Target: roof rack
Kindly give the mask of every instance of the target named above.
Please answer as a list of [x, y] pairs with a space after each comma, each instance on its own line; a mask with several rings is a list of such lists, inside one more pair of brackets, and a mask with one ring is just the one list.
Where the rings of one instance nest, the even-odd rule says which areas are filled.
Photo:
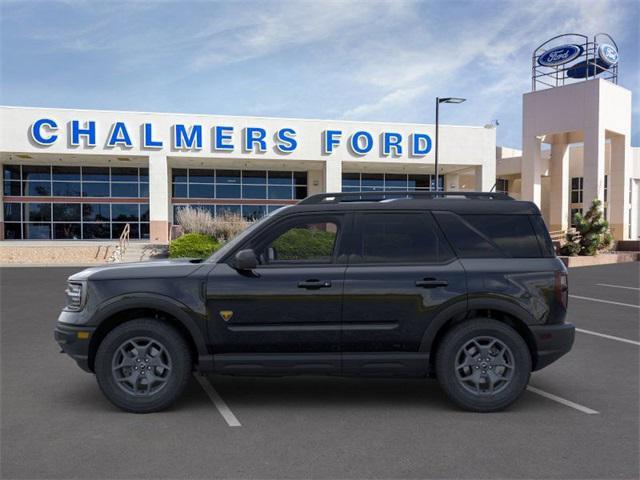
[[439, 192], [433, 191], [368, 191], [361, 192], [324, 193], [313, 195], [299, 202], [299, 205], [321, 204], [326, 203], [361, 202], [372, 202], [389, 201], [403, 199], [425, 199], [460, 198], [490, 200], [513, 200], [513, 198], [504, 193], [494, 192], [454, 191]]

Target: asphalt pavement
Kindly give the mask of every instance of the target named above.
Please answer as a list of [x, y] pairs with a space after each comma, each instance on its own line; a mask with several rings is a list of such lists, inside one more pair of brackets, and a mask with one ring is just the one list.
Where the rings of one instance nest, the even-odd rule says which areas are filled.
[[640, 263], [627, 264], [577, 268], [570, 271], [570, 320], [579, 328], [573, 350], [556, 363], [532, 375], [530, 390], [506, 412], [482, 414], [464, 412], [451, 405], [434, 380], [324, 378], [320, 377], [240, 378], [218, 376], [192, 381], [184, 397], [169, 411], [146, 415], [123, 414], [103, 398], [92, 375], [83, 372], [65, 355], [60, 355], [51, 334], [63, 300], [66, 277], [80, 268], [0, 268], [0, 329], [1, 337], [0, 470], [2, 478], [279, 478], [639, 478]]

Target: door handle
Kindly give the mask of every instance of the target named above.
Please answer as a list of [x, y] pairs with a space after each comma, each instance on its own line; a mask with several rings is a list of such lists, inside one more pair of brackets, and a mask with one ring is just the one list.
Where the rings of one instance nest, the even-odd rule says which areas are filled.
[[298, 284], [298, 288], [313, 289], [327, 288], [331, 287], [331, 281], [322, 281], [314, 279], [309, 279], [311, 280], [301, 281]]
[[427, 288], [431, 288], [444, 287], [448, 286], [448, 282], [444, 280], [438, 280], [431, 278], [425, 278], [425, 279], [414, 282], [416, 287]]

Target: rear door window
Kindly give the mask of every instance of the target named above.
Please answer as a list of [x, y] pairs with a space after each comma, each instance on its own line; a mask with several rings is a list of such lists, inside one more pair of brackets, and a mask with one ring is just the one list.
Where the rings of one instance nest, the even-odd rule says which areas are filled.
[[355, 254], [352, 258], [352, 263], [409, 263], [413, 264], [434, 263], [443, 263], [454, 258], [453, 252], [430, 214], [422, 212], [378, 212], [374, 213], [364, 213], [359, 216], [359, 234], [355, 239]]

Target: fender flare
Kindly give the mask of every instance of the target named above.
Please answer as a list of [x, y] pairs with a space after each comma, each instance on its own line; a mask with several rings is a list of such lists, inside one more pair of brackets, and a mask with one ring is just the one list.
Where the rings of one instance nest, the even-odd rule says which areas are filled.
[[198, 356], [203, 356], [208, 354], [207, 346], [205, 338], [206, 332], [200, 327], [195, 319], [188, 313], [190, 310], [187, 306], [169, 297], [163, 295], [151, 293], [138, 293], [134, 294], [128, 294], [110, 298], [99, 306], [95, 318], [97, 328], [99, 328], [101, 323], [106, 319], [112, 316], [125, 311], [138, 308], [154, 309], [167, 313], [176, 319], [188, 332], [192, 340], [196, 347]]
[[512, 300], [499, 296], [494, 295], [478, 298], [469, 298], [464, 301], [459, 301], [446, 307], [435, 316], [427, 328], [423, 336], [419, 349], [422, 352], [430, 352], [433, 343], [438, 333], [447, 322], [452, 319], [458, 320], [463, 318], [467, 315], [469, 311], [483, 309], [498, 310], [508, 314], [517, 319], [528, 328], [529, 325], [534, 325], [538, 323], [530, 313]]

